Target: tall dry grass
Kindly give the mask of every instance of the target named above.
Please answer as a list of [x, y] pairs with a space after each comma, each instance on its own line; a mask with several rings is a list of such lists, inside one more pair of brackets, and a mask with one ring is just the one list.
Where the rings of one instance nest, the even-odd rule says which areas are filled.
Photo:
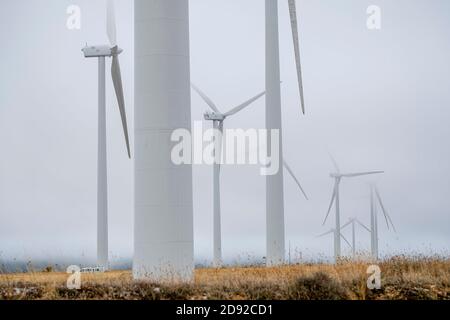
[[316, 299], [336, 300], [345, 299], [450, 299], [450, 260], [446, 258], [408, 257], [398, 256], [379, 263], [382, 273], [382, 289], [374, 291], [367, 289], [367, 268], [371, 263], [363, 262], [343, 261], [336, 265], [326, 264], [308, 264], [270, 268], [256, 267], [195, 270], [195, 281], [191, 284], [179, 284], [137, 283], [132, 280], [131, 271], [118, 271], [101, 274], [82, 274], [82, 290], [70, 290], [66, 288], [67, 273], [33, 272], [22, 274], [0, 274], [0, 299], [148, 299], [152, 300], [163, 299], [194, 299], [198, 300], [207, 299], [248, 299], [252, 300], [265, 299], [278, 299], [282, 300], [295, 299], [305, 300]]

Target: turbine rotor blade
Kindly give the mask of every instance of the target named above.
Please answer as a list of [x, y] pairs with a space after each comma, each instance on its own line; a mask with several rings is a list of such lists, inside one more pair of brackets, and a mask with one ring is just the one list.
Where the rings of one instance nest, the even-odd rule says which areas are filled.
[[121, 74], [119, 59], [117, 54], [114, 54], [112, 58], [112, 65], [111, 70], [112, 78], [117, 98], [118, 102], [119, 109], [121, 117], [122, 123], [126, 144], [129, 159], [131, 158], [131, 154], [129, 138], [127, 121], [124, 96]]
[[240, 105], [236, 107], [223, 115], [226, 117], [231, 116], [241, 111], [266, 94], [265, 90], [264, 92], [263, 92], [252, 98]]
[[340, 235], [343, 240], [347, 243], [350, 248], [352, 248], [352, 246], [348, 240], [344, 237], [342, 233]]
[[294, 47], [295, 57], [297, 72], [298, 83], [301, 102], [302, 113], [305, 114], [304, 92], [303, 87], [302, 69], [301, 62], [300, 51], [299, 40], [298, 23], [297, 19], [296, 0], [289, 0], [289, 8], [291, 21], [291, 25]]
[[369, 228], [357, 219], [354, 220], [362, 227], [370, 233], [372, 232]]
[[222, 121], [220, 121], [220, 123], [218, 127], [220, 133], [223, 135], [224, 127], [224, 122]]
[[211, 99], [195, 85], [193, 84], [191, 84], [191, 86], [199, 95], [211, 109], [215, 112], [220, 114], [221, 113], [217, 107]]
[[331, 234], [335, 232], [334, 229], [331, 229], [331, 230], [325, 233], [321, 234], [317, 236], [318, 238], [323, 237], [327, 235]]
[[349, 219], [351, 220], [342, 226], [341, 225], [341, 229], [344, 229], [348, 226], [353, 223], [354, 219]]
[[303, 188], [298, 180], [290, 167], [286, 161], [284, 161], [284, 165], [290, 175], [294, 180], [305, 198], [307, 199], [305, 200], [309, 200], [308, 197], [305, 192]]
[[328, 209], [327, 214], [323, 223], [324, 226], [328, 218], [331, 211], [331, 209], [335, 200], [337, 192], [337, 180], [335, 183], [333, 192], [330, 204]]
[[396, 231], [395, 227], [389, 215], [386, 210], [381, 198], [380, 194], [378, 190], [379, 189], [375, 187], [375, 192], [379, 203], [382, 209], [387, 225], [387, 226], [389, 230], [389, 223], [390, 223], [394, 231], [395, 233]]
[[386, 211], [383, 204], [381, 200], [381, 198], [376, 188], [375, 187], [375, 191], [377, 199], [381, 207], [385, 220], [386, 224], [388, 229], [390, 229], [389, 222]]
[[385, 172], [383, 171], [372, 171], [370, 172], [352, 173], [346, 174], [342, 174], [342, 177], [350, 178], [362, 176], [378, 174], [382, 174]]
[[337, 163], [337, 162], [331, 153], [329, 153], [329, 156], [334, 166], [337, 171], [337, 173], [340, 173], [341, 172]]
[[110, 43], [111, 46], [113, 47], [117, 46], [117, 38], [116, 23], [115, 12], [114, 1], [112, 0], [107, 0], [107, 33]]

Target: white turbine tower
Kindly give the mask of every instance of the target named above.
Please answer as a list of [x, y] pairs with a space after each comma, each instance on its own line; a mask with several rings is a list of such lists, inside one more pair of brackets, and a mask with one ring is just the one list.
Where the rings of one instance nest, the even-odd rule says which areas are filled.
[[[283, 163], [282, 128], [281, 97], [280, 78], [280, 57], [278, 15], [278, 0], [265, 0], [266, 29], [266, 128], [269, 130], [279, 130], [280, 134], [279, 147], [280, 163]], [[279, 170], [277, 174], [266, 177], [266, 202], [267, 254], [266, 261], [268, 266], [276, 266], [284, 263], [285, 255], [285, 233], [284, 210], [284, 184], [283, 171]], [[295, 0], [289, 0], [289, 6], [296, 64], [299, 87], [302, 113], [305, 114], [305, 109], [299, 45], [298, 34], [298, 26]], [[273, 147], [269, 134], [267, 144], [269, 151]]]
[[192, 83], [192, 87], [212, 110], [212, 112], [206, 112], [204, 116], [205, 120], [213, 122], [213, 127], [218, 135], [215, 136], [215, 159], [213, 172], [214, 198], [213, 200], [214, 204], [214, 214], [213, 218], [214, 230], [213, 228], [214, 240], [213, 244], [214, 258], [213, 263], [215, 267], [222, 267], [222, 254], [221, 219], [220, 188], [221, 158], [222, 158], [222, 143], [224, 122], [227, 118], [236, 114], [249, 106], [260, 98], [266, 94], [263, 92], [250, 99], [238, 106], [225, 113], [221, 112], [213, 101], [202, 91]]
[[341, 231], [342, 230], [351, 225], [352, 227], [352, 254], [354, 259], [356, 256], [356, 224], [357, 224], [363, 228], [371, 234], [372, 234], [371, 230], [360, 221], [359, 219], [355, 218], [351, 218], [346, 224], [341, 227]]
[[336, 262], [338, 262], [339, 258], [341, 255], [341, 244], [339, 235], [341, 231], [340, 214], [340, 183], [343, 178], [353, 178], [363, 176], [377, 174], [381, 174], [385, 172], [381, 171], [376, 171], [357, 173], [348, 173], [342, 174], [334, 158], [330, 156], [335, 167], [336, 173], [329, 174], [331, 178], [335, 179], [335, 182], [332, 196], [328, 211], [323, 223], [325, 225], [331, 211], [333, 204], [335, 204], [336, 214], [335, 219], [335, 223], [337, 232], [335, 236], [335, 244], [334, 253]]
[[370, 212], [371, 224], [371, 251], [373, 259], [378, 260], [379, 256], [379, 249], [378, 244], [379, 240], [378, 233], [378, 206], [381, 208], [386, 222], [387, 227], [389, 230], [391, 225], [395, 233], [396, 231], [395, 227], [390, 216], [387, 212], [381, 198], [378, 188], [374, 184], [370, 184], [370, 204], [371, 208]]
[[189, 0], [134, 0], [134, 18], [135, 46], [134, 55], [135, 87], [135, 204], [133, 276], [135, 280], [156, 281], [189, 281], [193, 280], [194, 263], [193, 222], [192, 165], [175, 165], [171, 158], [171, 151], [174, 145], [171, 139], [173, 131], [181, 128], [191, 131], [190, 61], [189, 38]]
[[98, 217], [97, 226], [98, 229], [97, 234], [97, 265], [104, 270], [108, 269], [108, 199], [107, 176], [106, 110], [105, 69], [105, 63], [106, 57], [112, 58], [111, 73], [120, 111], [125, 138], [128, 155], [131, 158], [130, 148], [123, 90], [119, 60], [118, 56], [122, 53], [122, 49], [118, 48], [116, 37], [116, 31], [114, 7], [112, 0], [107, 0], [107, 34], [111, 45], [91, 46], [86, 46], [82, 50], [86, 58], [98, 58], [98, 139], [98, 154], [97, 207], [97, 213]]
[[[316, 237], [319, 237], [317, 238], [323, 237], [327, 235], [332, 234], [334, 235], [334, 245], [336, 248], [336, 239], [340, 239], [339, 240], [342, 238], [347, 244], [350, 248], [352, 247], [350, 243], [344, 236], [342, 233], [340, 233], [339, 234], [335, 228], [333, 228], [329, 230], [329, 231], [322, 234]], [[338, 235], [340, 234], [340, 236]]]

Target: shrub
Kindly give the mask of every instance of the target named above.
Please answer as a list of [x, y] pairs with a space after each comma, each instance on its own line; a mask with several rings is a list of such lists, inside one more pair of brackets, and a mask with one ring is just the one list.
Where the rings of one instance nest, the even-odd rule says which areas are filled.
[[301, 277], [294, 283], [290, 289], [290, 298], [298, 300], [339, 300], [348, 299], [348, 295], [340, 283], [330, 277], [330, 276], [323, 272], [317, 272], [311, 276], [307, 276]]

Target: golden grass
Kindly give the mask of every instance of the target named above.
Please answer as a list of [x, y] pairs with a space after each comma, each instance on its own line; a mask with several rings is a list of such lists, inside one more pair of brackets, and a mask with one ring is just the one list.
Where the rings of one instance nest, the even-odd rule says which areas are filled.
[[133, 282], [130, 271], [114, 271], [102, 274], [82, 274], [82, 290], [70, 290], [66, 289], [67, 274], [39, 272], [20, 274], [0, 274], [0, 299], [198, 299], [352, 299], [450, 299], [450, 260], [440, 258], [416, 258], [396, 257], [379, 264], [382, 271], [382, 289], [377, 291], [368, 290], [366, 285], [367, 277], [366, 271], [370, 263], [345, 261], [337, 265], [321, 264], [298, 265], [275, 268], [249, 267], [245, 268], [201, 269], [196, 270], [194, 284], [146, 284]]

